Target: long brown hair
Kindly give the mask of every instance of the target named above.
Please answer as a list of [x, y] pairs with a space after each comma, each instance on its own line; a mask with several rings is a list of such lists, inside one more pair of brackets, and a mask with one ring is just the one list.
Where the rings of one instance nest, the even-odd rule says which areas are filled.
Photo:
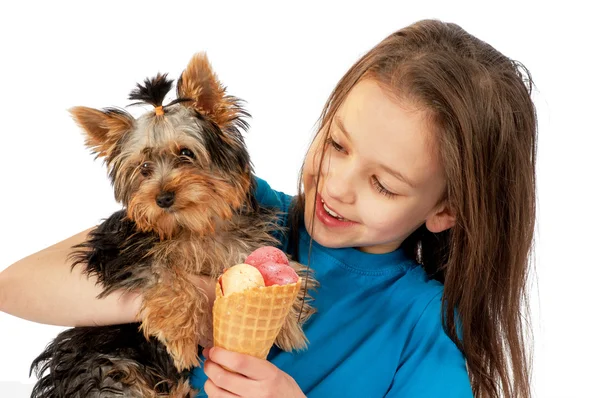
[[[429, 113], [447, 183], [444, 198], [456, 217], [456, 226], [441, 233], [431, 233], [423, 224], [401, 244], [407, 255], [423, 266], [430, 276], [444, 283], [442, 318], [446, 332], [464, 354], [474, 395], [478, 397], [530, 397], [530, 352], [525, 345], [529, 312], [526, 287], [532, 250], [536, 208], [535, 169], [537, 138], [537, 118], [531, 97], [532, 83], [529, 71], [521, 64], [504, 56], [488, 44], [474, 37], [457, 25], [434, 20], [422, 20], [394, 33], [373, 48], [354, 64], [335, 87], [322, 112], [319, 131], [330, 124], [335, 113], [354, 85], [362, 78], [374, 78], [393, 95], [421, 104]], [[298, 231], [303, 220], [304, 200], [300, 179], [299, 194], [295, 199], [290, 219], [292, 251], [297, 253]]]

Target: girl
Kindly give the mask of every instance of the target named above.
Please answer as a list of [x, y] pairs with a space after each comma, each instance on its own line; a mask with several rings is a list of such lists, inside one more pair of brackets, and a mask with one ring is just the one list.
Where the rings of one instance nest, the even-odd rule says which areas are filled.
[[[273, 349], [266, 361], [216, 348], [204, 349], [205, 366], [194, 370], [190, 381], [210, 397], [312, 396], [433, 397], [530, 397], [529, 363], [524, 343], [522, 318], [526, 311], [525, 290], [535, 217], [536, 114], [530, 97], [532, 85], [528, 70], [453, 24], [429, 20], [415, 23], [387, 37], [352, 66], [333, 91], [321, 115], [320, 127], [304, 161], [298, 195], [293, 198], [273, 190], [259, 178], [256, 197], [264, 206], [277, 207], [287, 215], [282, 220], [291, 228], [281, 245], [297, 260], [313, 268], [321, 285], [314, 295], [317, 312], [305, 326], [310, 348], [294, 355]], [[114, 294], [103, 300], [93, 299], [101, 290], [76, 272], [70, 273], [66, 258], [70, 246], [83, 241], [87, 231], [20, 261], [0, 274], [1, 310], [35, 321], [64, 324], [81, 324], [132, 322], [139, 307], [139, 296]], [[28, 300], [17, 300], [17, 291], [35, 291]], [[32, 287], [30, 277], [35, 272], [44, 284]]]

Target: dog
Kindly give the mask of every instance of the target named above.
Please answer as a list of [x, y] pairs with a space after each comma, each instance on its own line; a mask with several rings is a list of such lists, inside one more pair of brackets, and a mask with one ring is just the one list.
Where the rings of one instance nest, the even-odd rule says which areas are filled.
[[[81, 263], [88, 275], [96, 277], [103, 290], [99, 298], [117, 291], [141, 293], [140, 323], [122, 325], [72, 328], [62, 332], [33, 362], [30, 370], [39, 378], [31, 397], [98, 397], [115, 396], [138, 397], [186, 397], [194, 394], [187, 380], [191, 368], [199, 365], [199, 342], [212, 340], [211, 304], [204, 289], [190, 280], [190, 275], [203, 275], [216, 280], [226, 267], [243, 262], [247, 255], [259, 247], [278, 244], [276, 237], [283, 232], [277, 211], [261, 207], [252, 195], [255, 185], [252, 165], [242, 134], [248, 127], [247, 114], [238, 98], [228, 95], [212, 69], [205, 54], [199, 52], [192, 59], [176, 83], [177, 98], [163, 106], [166, 95], [171, 91], [173, 83], [164, 73], [147, 79], [130, 93], [129, 99], [152, 106], [152, 110], [136, 119], [127, 112], [117, 108], [95, 109], [75, 106], [70, 112], [85, 134], [87, 147], [106, 164], [116, 199], [125, 208], [113, 214], [90, 232], [85, 243], [75, 246], [70, 258], [72, 268]], [[297, 272], [306, 282], [275, 342], [281, 349], [288, 351], [305, 349], [307, 342], [301, 326], [313, 312], [307, 292], [317, 284], [308, 268], [292, 262]]]

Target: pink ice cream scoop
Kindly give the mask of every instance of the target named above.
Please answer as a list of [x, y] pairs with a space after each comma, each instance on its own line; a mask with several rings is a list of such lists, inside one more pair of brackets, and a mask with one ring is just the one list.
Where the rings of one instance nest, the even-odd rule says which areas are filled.
[[284, 252], [275, 247], [271, 246], [265, 246], [256, 250], [249, 255], [244, 263], [255, 266], [267, 262], [276, 262], [274, 263], [289, 265], [289, 262]]
[[295, 283], [298, 281], [298, 276], [293, 268], [288, 265], [276, 263], [271, 261], [269, 261], [256, 266], [256, 267], [262, 276], [264, 280], [265, 286], [278, 285], [283, 285]]
[[265, 286], [293, 284], [297, 282], [299, 278], [294, 269], [290, 266], [286, 255], [280, 250], [274, 247], [266, 246], [256, 250], [247, 257], [245, 263], [256, 267], [261, 274], [264, 280]]

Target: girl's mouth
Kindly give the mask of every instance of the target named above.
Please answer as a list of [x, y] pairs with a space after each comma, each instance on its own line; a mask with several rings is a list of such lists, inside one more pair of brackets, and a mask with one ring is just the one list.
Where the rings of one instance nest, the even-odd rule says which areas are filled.
[[321, 197], [321, 201], [323, 205], [325, 211], [331, 216], [336, 218], [341, 221], [350, 221], [339, 215], [329, 208], [322, 198]]
[[323, 199], [320, 194], [317, 193], [316, 214], [317, 218], [324, 224], [329, 227], [346, 227], [351, 226], [357, 224], [357, 223], [347, 219], [340, 215], [330, 208], [327, 205]]

